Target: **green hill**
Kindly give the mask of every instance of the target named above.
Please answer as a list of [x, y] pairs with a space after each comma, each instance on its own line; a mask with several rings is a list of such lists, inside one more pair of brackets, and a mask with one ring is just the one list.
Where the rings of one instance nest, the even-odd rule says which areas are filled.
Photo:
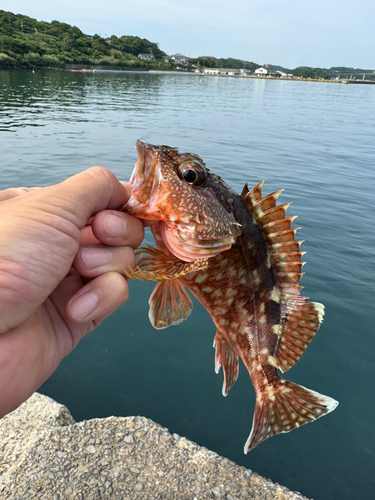
[[260, 65], [252, 62], [237, 59], [233, 58], [217, 58], [210, 56], [202, 56], [197, 58], [189, 58], [189, 62], [192, 64], [199, 65], [200, 67], [219, 68], [244, 69], [254, 72]]
[[[74, 26], [56, 21], [49, 23], [41, 21], [22, 15], [0, 10], [0, 68], [63, 68], [67, 65], [98, 66], [105, 66], [118, 69], [171, 70], [175, 69], [174, 62], [164, 63], [166, 54], [159, 48], [158, 44], [136, 36], [127, 36], [103, 38], [96, 34], [92, 36], [84, 34], [80, 29]], [[348, 74], [360, 78], [362, 74], [366, 72], [366, 78], [375, 78], [374, 70], [365, 70], [342, 67], [335, 67], [328, 69], [321, 68], [299, 67], [293, 70], [284, 68], [280, 66], [273, 66], [274, 69], [283, 71], [304, 78], [334, 78], [340, 75], [345, 78]], [[199, 67], [208, 67], [244, 69], [254, 72], [260, 65], [252, 62], [231, 58], [218, 58], [207, 56], [203, 56], [196, 58], [189, 58], [190, 68]], [[143, 60], [137, 57], [139, 53], [153, 53], [154, 61]]]
[[[170, 69], [174, 65], [164, 63], [165, 53], [159, 49], [158, 44], [139, 37], [129, 36], [123, 36], [119, 38], [115, 36], [105, 39], [98, 35], [90, 36], [85, 34], [77, 27], [56, 21], [50, 23], [39, 21], [26, 16], [0, 10], [0, 67], [46, 67], [61, 68], [68, 64], [97, 65], [105, 65], [119, 68]], [[137, 57], [139, 53], [150, 53], [154, 55], [155, 61], [143, 61]]]
[[[166, 54], [160, 50], [158, 44], [139, 37], [127, 36], [103, 38], [96, 34], [92, 36], [86, 35], [77, 27], [56, 21], [49, 23], [41, 21], [22, 15], [0, 10], [0, 67], [17, 68], [33, 68], [38, 67], [61, 68], [68, 64], [91, 66], [108, 66], [120, 69], [157, 69], [168, 70], [175, 69], [173, 62], [165, 63], [164, 59]], [[260, 65], [249, 62], [231, 58], [227, 59], [219, 59], [205, 56], [189, 60], [190, 64], [211, 67], [243, 68], [253, 71]], [[145, 61], [138, 58], [138, 53], [152, 53], [156, 61]]]

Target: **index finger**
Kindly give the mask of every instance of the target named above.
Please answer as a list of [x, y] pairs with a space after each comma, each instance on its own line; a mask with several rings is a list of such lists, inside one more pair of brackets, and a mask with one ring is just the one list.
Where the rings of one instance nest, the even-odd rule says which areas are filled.
[[81, 230], [86, 224], [88, 219], [100, 211], [106, 209], [119, 209], [128, 201], [131, 191], [130, 185], [121, 183], [111, 171], [101, 167], [92, 167], [56, 185], [49, 188], [54, 198], [54, 207], [63, 211], [65, 216]]
[[40, 189], [41, 188], [34, 187], [30, 188], [26, 187], [21, 187], [17, 188], [10, 188], [0, 191], [0, 202], [16, 197], [29, 192], [36, 189]]

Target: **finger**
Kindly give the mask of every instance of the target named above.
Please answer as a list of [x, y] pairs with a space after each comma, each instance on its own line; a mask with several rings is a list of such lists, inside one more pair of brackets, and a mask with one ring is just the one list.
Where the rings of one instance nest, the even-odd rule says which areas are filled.
[[41, 187], [20, 187], [18, 188], [9, 188], [0, 192], [0, 202], [5, 201], [12, 198], [37, 190], [42, 189]]
[[93, 167], [72, 177], [57, 185], [47, 188], [54, 197], [53, 203], [54, 211], [60, 212], [80, 229], [84, 227], [91, 216], [96, 213], [107, 208], [112, 209], [119, 209], [126, 203], [130, 196], [130, 192], [129, 188], [120, 183], [114, 174], [105, 168], [99, 167]]
[[159, 220], [150, 220], [140, 219], [142, 222], [144, 226], [145, 227], [149, 227], [156, 224], [160, 222]]
[[[144, 226], [144, 227], [148, 227], [153, 225], [159, 222], [158, 220], [147, 220], [141, 219]], [[131, 194], [132, 188], [133, 190], [133, 186], [131, 183], [123, 181], [120, 181], [127, 190], [129, 194]], [[130, 197], [130, 195], [128, 196]]]
[[120, 182], [126, 189], [129, 194], [129, 198], [130, 197], [132, 189], [133, 189], [133, 185], [129, 182], [124, 181], [120, 181]]
[[80, 230], [80, 245], [83, 246], [96, 245], [102, 243], [93, 235], [91, 224], [90, 226], [86, 226]]
[[94, 278], [102, 274], [113, 271], [122, 274], [124, 269], [133, 269], [135, 266], [135, 257], [133, 249], [129, 246], [117, 247], [108, 247], [97, 245], [93, 246], [81, 247], [74, 260], [72, 267], [82, 276], [90, 278]]
[[30, 191], [30, 189], [25, 187], [20, 187], [22, 188], [9, 188], [2, 191], [0, 191], [0, 203], [1, 201], [5, 201], [7, 200], [26, 193]]
[[119, 307], [127, 301], [129, 294], [128, 284], [125, 278], [116, 272], [110, 272], [99, 276], [88, 283], [68, 301], [66, 308], [66, 314], [69, 320], [75, 323], [83, 324], [98, 320], [102, 321], [111, 314]]
[[103, 210], [95, 216], [92, 222], [92, 228], [94, 236], [104, 244], [114, 246], [130, 246], [134, 248], [138, 247], [142, 241], [144, 236], [144, 226], [140, 220], [126, 213], [113, 210]]

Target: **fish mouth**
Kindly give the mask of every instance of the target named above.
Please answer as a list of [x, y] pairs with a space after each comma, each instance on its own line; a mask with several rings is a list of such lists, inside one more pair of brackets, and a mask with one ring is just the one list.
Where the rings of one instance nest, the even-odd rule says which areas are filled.
[[135, 167], [132, 173], [130, 178], [130, 182], [134, 185], [135, 185], [137, 181], [144, 179], [145, 175], [145, 143], [137, 139], [136, 144], [136, 149], [138, 154], [138, 158], [135, 164]]
[[136, 149], [138, 154], [138, 158], [135, 165], [129, 181], [133, 186], [131, 197], [122, 209], [132, 215], [151, 220], [155, 220], [159, 218], [153, 215], [153, 198], [157, 199], [157, 185], [159, 181], [158, 171], [157, 167], [158, 163], [158, 159], [157, 155], [153, 149], [152, 145], [145, 143], [140, 140], [136, 140]]

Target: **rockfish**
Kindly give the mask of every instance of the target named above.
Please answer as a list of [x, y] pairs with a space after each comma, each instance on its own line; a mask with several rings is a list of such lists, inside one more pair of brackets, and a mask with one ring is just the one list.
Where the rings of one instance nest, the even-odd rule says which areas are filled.
[[293, 429], [316, 419], [334, 410], [338, 403], [333, 399], [283, 379], [279, 376], [278, 371], [285, 372], [297, 362], [312, 340], [323, 319], [324, 306], [300, 296], [301, 260], [300, 242], [295, 240], [296, 229], [290, 228], [295, 217], [284, 217], [289, 204], [275, 205], [282, 190], [263, 197], [262, 192], [263, 181], [251, 190], [245, 184], [240, 197], [218, 176], [211, 173], [199, 156], [189, 153], [179, 153], [178, 149], [165, 146], [154, 146], [137, 140], [138, 159], [130, 180], [133, 185], [132, 196], [123, 209], [138, 218], [160, 221], [150, 227], [158, 248], [148, 246], [139, 250], [136, 270], [124, 272], [130, 278], [158, 282], [149, 300], [151, 324], [158, 329], [181, 323], [190, 315], [193, 305], [185, 289], [189, 289], [208, 311], [217, 329], [214, 341], [216, 374], [223, 367], [224, 379], [222, 392], [225, 397], [238, 377], [240, 356], [248, 371], [256, 393], [256, 400], [252, 429], [244, 448], [245, 454], [267, 438]]

